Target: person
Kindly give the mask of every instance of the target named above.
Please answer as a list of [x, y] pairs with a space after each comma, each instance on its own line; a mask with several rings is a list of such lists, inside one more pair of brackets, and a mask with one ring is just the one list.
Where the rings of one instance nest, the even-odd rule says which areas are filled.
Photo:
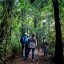
[[27, 33], [23, 33], [25, 34], [21, 35], [20, 41], [22, 45], [22, 49], [21, 54], [22, 57], [25, 57], [27, 49], [28, 44], [27, 46], [28, 42], [28, 38]]
[[27, 60], [28, 50], [28, 48], [30, 36], [28, 33], [27, 36], [26, 40], [27, 40], [25, 44], [25, 56], [24, 60]]
[[26, 57], [28, 58], [29, 53], [32, 48], [32, 61], [34, 61], [34, 52], [37, 45], [37, 41], [34, 33], [33, 32], [31, 39], [30, 37], [28, 48], [28, 52]]
[[21, 55], [23, 58], [23, 54], [24, 44], [23, 37], [27, 35], [24, 33], [23, 33], [20, 38], [20, 43], [21, 41], [22, 47]]
[[46, 39], [44, 37], [43, 40], [43, 46], [44, 52], [44, 56], [47, 56], [48, 52], [48, 43]]

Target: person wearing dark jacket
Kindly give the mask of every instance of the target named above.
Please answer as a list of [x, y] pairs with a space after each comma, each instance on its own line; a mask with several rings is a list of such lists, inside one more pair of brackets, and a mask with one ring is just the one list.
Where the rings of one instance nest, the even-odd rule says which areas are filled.
[[25, 57], [27, 50], [28, 44], [28, 40], [29, 38], [26, 32], [25, 34], [21, 35], [20, 41], [22, 45], [22, 49], [21, 56], [24, 57]]

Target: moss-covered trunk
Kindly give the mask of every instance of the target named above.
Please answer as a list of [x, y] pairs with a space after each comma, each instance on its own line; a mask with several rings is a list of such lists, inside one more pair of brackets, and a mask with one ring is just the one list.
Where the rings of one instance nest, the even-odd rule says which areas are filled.
[[[11, 18], [12, 6], [13, 3], [12, 0], [7, 0], [3, 1], [3, 10], [4, 8], [3, 13], [3, 17], [0, 27], [0, 43], [3, 43], [0, 45], [5, 44], [3, 47], [4, 48], [3, 52], [3, 56], [5, 60], [7, 55], [6, 53], [7, 49], [7, 45], [10, 41], [11, 29], [10, 31], [11, 24], [10, 26], [11, 20]], [[3, 60], [2, 57], [1, 59]], [[5, 63], [5, 62], [4, 61], [4, 63]]]

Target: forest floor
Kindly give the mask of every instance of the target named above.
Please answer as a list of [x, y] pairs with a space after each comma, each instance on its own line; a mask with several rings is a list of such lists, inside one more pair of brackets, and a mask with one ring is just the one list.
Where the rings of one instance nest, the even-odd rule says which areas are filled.
[[42, 49], [39, 49], [39, 52], [38, 49], [36, 49], [35, 52], [35, 61], [33, 63], [31, 60], [32, 55], [31, 57], [32, 53], [32, 51], [30, 51], [29, 56], [30, 57], [26, 60], [23, 60], [23, 58], [18, 56], [16, 56], [14, 60], [6, 62], [8, 63], [6, 64], [49, 64], [49, 58], [47, 57], [43, 57], [43, 53], [44, 54]]

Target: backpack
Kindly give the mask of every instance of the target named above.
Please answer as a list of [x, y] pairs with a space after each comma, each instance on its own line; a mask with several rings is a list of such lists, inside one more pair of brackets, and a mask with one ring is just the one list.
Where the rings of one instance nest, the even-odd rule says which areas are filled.
[[29, 39], [27, 36], [23, 36], [21, 39], [21, 41], [23, 44], [27, 44]]
[[29, 45], [30, 48], [35, 48], [36, 46], [36, 39], [33, 37], [31, 37]]
[[29, 37], [25, 37], [25, 44], [27, 44], [29, 40]]

